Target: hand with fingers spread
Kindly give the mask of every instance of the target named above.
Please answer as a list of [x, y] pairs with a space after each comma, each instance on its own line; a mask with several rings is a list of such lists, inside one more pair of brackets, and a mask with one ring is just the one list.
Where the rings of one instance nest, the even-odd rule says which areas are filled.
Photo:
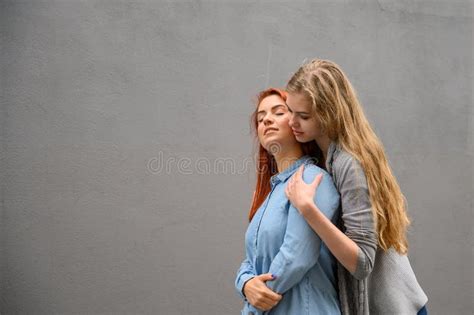
[[246, 282], [243, 288], [243, 291], [246, 297], [250, 304], [263, 311], [267, 311], [275, 307], [282, 298], [282, 295], [276, 293], [271, 290], [266, 286], [266, 282], [276, 279], [272, 274], [267, 273], [255, 277]]
[[286, 187], [285, 192], [287, 197], [293, 206], [305, 217], [307, 217], [309, 211], [314, 211], [311, 205], [314, 205], [316, 190], [322, 179], [323, 175], [322, 173], [317, 175], [314, 180], [310, 184], [306, 184], [303, 179], [304, 163], [290, 179]]

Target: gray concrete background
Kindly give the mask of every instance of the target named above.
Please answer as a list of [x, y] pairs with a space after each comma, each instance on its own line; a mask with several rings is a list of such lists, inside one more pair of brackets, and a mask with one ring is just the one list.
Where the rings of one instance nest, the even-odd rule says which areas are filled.
[[473, 314], [473, 76], [472, 1], [295, 1], [291, 2], [165, 1], [30, 1], [0, 1], [1, 131], [1, 270], [0, 314], [239, 314], [241, 303], [233, 288], [234, 275], [243, 257], [243, 240], [254, 181], [252, 158], [253, 143], [248, 128], [254, 93], [270, 85], [282, 86], [303, 61], [315, 57], [331, 59], [341, 65], [357, 89], [370, 121], [383, 141], [394, 171], [407, 198], [413, 223], [410, 232], [412, 266], [429, 298], [430, 314]]

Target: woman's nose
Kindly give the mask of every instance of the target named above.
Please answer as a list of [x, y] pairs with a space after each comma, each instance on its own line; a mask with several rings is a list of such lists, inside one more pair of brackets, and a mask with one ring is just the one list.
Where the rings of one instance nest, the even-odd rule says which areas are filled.
[[268, 116], [264, 118], [264, 125], [267, 125], [272, 123], [274, 121], [269, 117]]
[[289, 121], [289, 126], [292, 127], [296, 124], [295, 123], [294, 117], [295, 116], [291, 115]]

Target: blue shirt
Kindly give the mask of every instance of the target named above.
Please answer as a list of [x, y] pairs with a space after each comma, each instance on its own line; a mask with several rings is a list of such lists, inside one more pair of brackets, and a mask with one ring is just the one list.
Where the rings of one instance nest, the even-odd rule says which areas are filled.
[[[330, 176], [325, 171], [313, 164], [310, 156], [303, 156], [281, 173], [274, 175], [271, 179], [271, 191], [254, 216], [247, 229], [245, 236], [246, 257], [238, 270], [235, 282], [236, 289], [244, 301], [244, 307], [241, 314], [276, 315], [323, 315], [340, 314], [336, 278], [336, 261], [320, 238], [312, 229], [296, 208], [292, 206], [285, 194], [285, 188], [288, 180], [296, 171], [301, 164], [305, 164], [303, 178], [306, 183], [312, 182], [317, 174], [324, 172], [323, 178], [317, 189], [315, 200], [316, 206], [335, 224], [338, 214], [339, 196]], [[248, 302], [242, 292], [244, 283], [255, 276], [266, 273], [271, 273], [276, 276], [275, 280], [265, 282], [271, 290], [284, 295], [279, 303], [269, 311], [265, 312], [254, 307]]]

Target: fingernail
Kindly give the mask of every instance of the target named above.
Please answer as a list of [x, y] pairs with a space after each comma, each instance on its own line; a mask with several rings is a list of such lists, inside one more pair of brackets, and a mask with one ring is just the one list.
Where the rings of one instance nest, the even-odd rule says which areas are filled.
[[276, 277], [276, 275], [272, 274], [272, 278], [275, 279]]

